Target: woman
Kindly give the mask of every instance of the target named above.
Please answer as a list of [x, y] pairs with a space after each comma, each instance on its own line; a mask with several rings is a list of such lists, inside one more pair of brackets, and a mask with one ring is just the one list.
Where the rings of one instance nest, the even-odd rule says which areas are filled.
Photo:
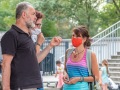
[[[93, 76], [91, 76], [89, 75], [87, 63], [86, 57], [86, 53], [88, 49], [87, 48], [91, 46], [90, 41], [88, 31], [86, 27], [84, 26], [80, 26], [78, 27], [77, 27], [73, 29], [72, 38], [72, 44], [75, 48], [74, 49], [71, 53], [68, 58], [66, 56], [65, 65], [65, 70], [63, 79], [65, 84], [64, 83], [63, 90], [88, 90], [90, 89], [88, 83], [89, 82], [93, 82], [94, 80], [93, 75], [94, 76], [96, 81], [97, 80], [99, 79], [99, 73], [97, 61], [95, 53], [92, 52], [91, 55], [91, 59], [92, 67], [91, 65], [92, 71]], [[66, 52], [67, 53], [69, 52], [69, 48]]]

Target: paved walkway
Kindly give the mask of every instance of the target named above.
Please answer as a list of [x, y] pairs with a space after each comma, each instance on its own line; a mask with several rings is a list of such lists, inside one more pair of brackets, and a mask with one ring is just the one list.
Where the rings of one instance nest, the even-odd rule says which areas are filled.
[[43, 80], [44, 90], [60, 90], [56, 88], [57, 83], [58, 79], [57, 77], [53, 76], [43, 76]]
[[[43, 76], [43, 80], [44, 90], [61, 90], [56, 88], [56, 87], [58, 79], [57, 76], [55, 79], [55, 76]], [[1, 80], [1, 75], [0, 77], [0, 82]], [[1, 88], [0, 86], [0, 90], [3, 90]]]
[[58, 77], [52, 76], [43, 76], [43, 82], [57, 82], [58, 81]]
[[61, 89], [53, 88], [44, 88], [44, 90], [59, 90]]

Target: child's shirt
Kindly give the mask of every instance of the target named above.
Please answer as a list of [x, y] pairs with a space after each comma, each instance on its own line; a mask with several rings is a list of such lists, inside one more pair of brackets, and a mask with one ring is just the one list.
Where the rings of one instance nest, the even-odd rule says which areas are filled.
[[57, 72], [60, 73], [64, 71], [64, 65], [62, 64], [59, 66], [57, 66]]

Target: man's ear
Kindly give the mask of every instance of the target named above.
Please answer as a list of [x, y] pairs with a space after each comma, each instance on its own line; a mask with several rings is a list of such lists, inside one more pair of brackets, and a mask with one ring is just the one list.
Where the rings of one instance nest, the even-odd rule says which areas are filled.
[[23, 11], [21, 16], [23, 17], [21, 18], [26, 18], [27, 15], [26, 12]]

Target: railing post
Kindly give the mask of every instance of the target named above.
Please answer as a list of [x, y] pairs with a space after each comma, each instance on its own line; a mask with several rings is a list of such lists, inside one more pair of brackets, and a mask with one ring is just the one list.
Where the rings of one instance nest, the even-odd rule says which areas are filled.
[[67, 41], [65, 41], [65, 52], [69, 47], [69, 42]]
[[55, 46], [53, 49], [53, 73], [55, 73]]

